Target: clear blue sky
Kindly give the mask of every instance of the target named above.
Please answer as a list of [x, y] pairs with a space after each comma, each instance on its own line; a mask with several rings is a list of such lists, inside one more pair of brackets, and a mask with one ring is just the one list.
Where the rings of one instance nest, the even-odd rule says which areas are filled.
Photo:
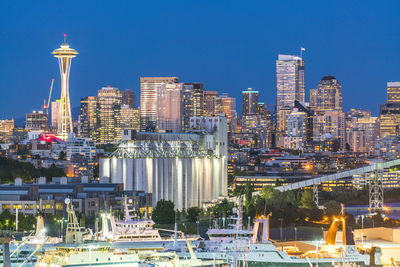
[[56, 78], [53, 97], [59, 97], [60, 83], [57, 61], [50, 53], [62, 43], [62, 33], [68, 33], [68, 43], [80, 53], [72, 64], [70, 87], [72, 106], [79, 107], [79, 99], [88, 95], [95, 95], [100, 87], [110, 85], [123, 89], [130, 88], [139, 93], [139, 76], [177, 76], [184, 82], [203, 81], [206, 89], [229, 93], [237, 98], [237, 107], [241, 111], [241, 91], [250, 86], [260, 91], [260, 100], [273, 104], [275, 100], [275, 63], [278, 53], [298, 54], [301, 46], [306, 47], [306, 89], [315, 88], [323, 75], [334, 75], [342, 84], [344, 109], [357, 108], [367, 108], [377, 114], [380, 103], [386, 101], [386, 81], [400, 81], [400, 23], [399, 19], [400, 1], [218, 1], [193, 1], [14, 1], [2, 0], [0, 4], [0, 118], [20, 117], [34, 109], [39, 109], [48, 94], [51, 78]]

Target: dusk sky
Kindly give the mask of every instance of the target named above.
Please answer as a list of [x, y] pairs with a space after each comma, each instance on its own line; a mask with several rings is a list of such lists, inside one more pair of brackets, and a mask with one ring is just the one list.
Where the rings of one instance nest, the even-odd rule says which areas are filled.
[[0, 1], [0, 118], [19, 118], [29, 111], [42, 109], [43, 101], [48, 95], [51, 79], [55, 78], [53, 99], [60, 96], [60, 79], [57, 61], [50, 53], [63, 42], [63, 33], [68, 33], [67, 42], [80, 53], [72, 62], [70, 81], [70, 91], [72, 107], [78, 107], [80, 98], [96, 94], [100, 87], [110, 85], [121, 89], [130, 88], [137, 92], [139, 102], [139, 76], [177, 76], [183, 82], [203, 82], [206, 90], [217, 90], [221, 93], [227, 92], [237, 98], [238, 113], [241, 114], [241, 90], [251, 87], [260, 92], [260, 100], [274, 105], [276, 96], [275, 64], [278, 54], [299, 54], [302, 46], [307, 50], [304, 54], [306, 65], [306, 92], [315, 87], [323, 75], [334, 75], [342, 85], [344, 111], [354, 108], [371, 109], [376, 116], [379, 110], [379, 104], [386, 101], [386, 81], [400, 81], [400, 1], [166, 1], [54, 1]]

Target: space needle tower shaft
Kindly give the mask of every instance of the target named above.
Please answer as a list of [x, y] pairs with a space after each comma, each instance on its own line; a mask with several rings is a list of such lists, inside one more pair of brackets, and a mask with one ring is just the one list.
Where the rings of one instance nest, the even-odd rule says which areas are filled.
[[64, 43], [57, 49], [52, 52], [54, 57], [58, 58], [61, 80], [61, 95], [59, 113], [57, 129], [57, 135], [60, 139], [67, 140], [69, 135], [69, 134], [73, 132], [73, 126], [69, 93], [69, 77], [71, 65], [71, 61], [78, 53], [77, 51], [69, 47], [69, 46], [66, 42], [66, 34], [64, 34]]

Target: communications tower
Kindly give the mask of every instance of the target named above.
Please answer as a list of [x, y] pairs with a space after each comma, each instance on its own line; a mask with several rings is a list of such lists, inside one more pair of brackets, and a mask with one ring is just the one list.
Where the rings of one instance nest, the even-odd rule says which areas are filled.
[[63, 140], [67, 140], [69, 135], [73, 130], [73, 125], [72, 121], [71, 108], [69, 93], [69, 77], [72, 57], [73, 59], [78, 53], [77, 51], [69, 47], [69, 46], [66, 42], [66, 34], [64, 34], [64, 42], [59, 48], [54, 50], [52, 53], [54, 57], [58, 58], [59, 65], [61, 78], [61, 94], [58, 125], [57, 134], [58, 137]]

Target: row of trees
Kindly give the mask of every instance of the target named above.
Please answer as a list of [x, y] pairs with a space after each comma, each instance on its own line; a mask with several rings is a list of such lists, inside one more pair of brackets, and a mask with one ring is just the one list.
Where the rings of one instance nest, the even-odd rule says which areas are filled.
[[33, 164], [25, 162], [21, 162], [16, 160], [0, 157], [0, 183], [13, 183], [14, 179], [18, 177], [22, 178], [24, 182], [32, 182], [34, 178], [43, 177], [50, 179], [53, 177], [61, 177], [66, 175], [64, 170], [56, 167], [54, 164], [47, 168], [36, 168]]

